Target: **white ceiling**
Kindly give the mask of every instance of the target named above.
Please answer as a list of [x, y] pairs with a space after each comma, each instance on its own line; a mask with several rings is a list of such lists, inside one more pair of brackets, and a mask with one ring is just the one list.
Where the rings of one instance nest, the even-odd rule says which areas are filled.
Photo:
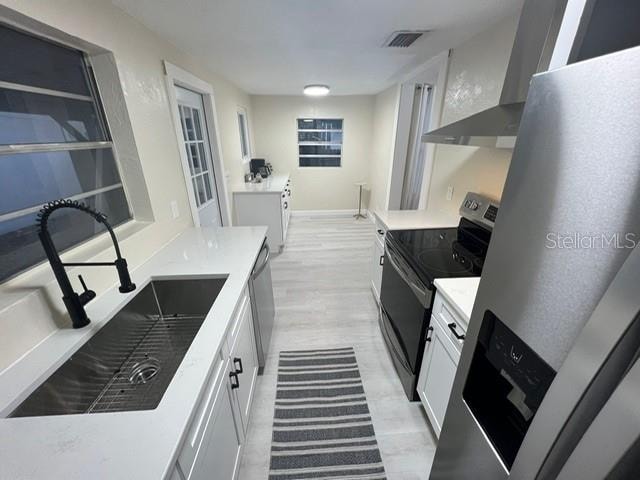
[[[111, 0], [118, 6], [181, 49], [204, 61], [210, 69], [226, 77], [251, 94], [301, 94], [304, 84], [321, 83], [330, 85], [334, 94], [370, 94], [379, 92], [439, 52], [453, 47], [520, 9], [523, 0], [188, 0]], [[433, 30], [407, 49], [382, 47], [392, 32], [405, 29]]]

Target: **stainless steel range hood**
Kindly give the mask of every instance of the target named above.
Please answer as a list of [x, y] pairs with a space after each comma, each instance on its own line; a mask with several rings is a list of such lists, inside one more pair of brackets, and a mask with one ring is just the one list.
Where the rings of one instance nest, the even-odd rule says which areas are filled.
[[531, 77], [536, 73], [547, 70], [565, 9], [567, 0], [525, 0], [519, 22], [500, 99], [498, 105], [471, 116], [424, 134], [421, 141], [425, 142], [490, 147], [512, 147], [517, 134], [521, 117], [528, 91]]

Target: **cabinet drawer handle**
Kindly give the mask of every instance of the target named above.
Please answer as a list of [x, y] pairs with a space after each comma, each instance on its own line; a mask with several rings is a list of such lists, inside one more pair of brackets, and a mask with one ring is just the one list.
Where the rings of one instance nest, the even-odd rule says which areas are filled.
[[285, 198], [285, 194], [283, 192], [282, 197], [283, 198]]
[[448, 327], [454, 335], [458, 340], [463, 340], [465, 339], [465, 335], [463, 334], [458, 334], [458, 332], [456, 330], [456, 325], [454, 322], [446, 324]]
[[[236, 372], [230, 372], [229, 375], [231, 383], [231, 389], [238, 389], [240, 385], [238, 375]], [[234, 381], [235, 379], [235, 383]]]
[[432, 326], [429, 326], [427, 332], [426, 342], [431, 342], [432, 340], [432, 336], [430, 336], [434, 329]]
[[288, 207], [288, 202], [285, 202], [284, 205], [284, 209], [287, 209]]
[[379, 263], [380, 266], [383, 266], [384, 264], [384, 256], [380, 256]]
[[377, 229], [377, 233], [380, 235], [384, 235], [384, 231], [381, 229]]
[[236, 356], [233, 360], [234, 365], [235, 369], [235, 373], [240, 374], [244, 373], [243, 372], [243, 369], [242, 362], [241, 358], [237, 357]]

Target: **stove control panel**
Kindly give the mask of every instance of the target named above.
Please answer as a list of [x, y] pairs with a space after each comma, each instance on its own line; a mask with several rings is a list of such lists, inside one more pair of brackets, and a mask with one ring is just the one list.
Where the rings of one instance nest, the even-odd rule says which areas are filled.
[[479, 223], [490, 229], [493, 229], [497, 215], [499, 206], [499, 202], [483, 195], [472, 192], [468, 192], [460, 208], [459, 212], [461, 216], [474, 222]]

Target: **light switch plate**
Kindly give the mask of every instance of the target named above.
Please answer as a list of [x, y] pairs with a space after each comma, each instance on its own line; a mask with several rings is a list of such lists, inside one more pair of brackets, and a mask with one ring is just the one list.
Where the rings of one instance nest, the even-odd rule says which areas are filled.
[[171, 210], [173, 218], [173, 219], [177, 219], [180, 215], [178, 204], [176, 200], [172, 200], [170, 203]]

